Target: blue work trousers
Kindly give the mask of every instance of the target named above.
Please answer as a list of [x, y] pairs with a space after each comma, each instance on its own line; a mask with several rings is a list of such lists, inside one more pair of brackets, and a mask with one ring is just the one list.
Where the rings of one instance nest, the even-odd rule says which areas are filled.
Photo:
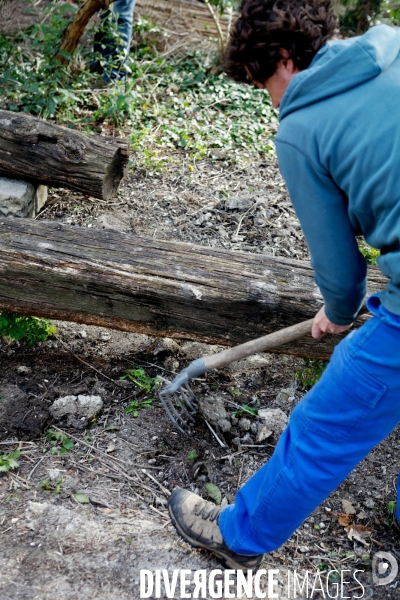
[[392, 314], [381, 305], [378, 294], [368, 300], [367, 306], [374, 316], [359, 329], [349, 334], [336, 348], [329, 364], [320, 380], [295, 408], [271, 458], [237, 493], [234, 504], [225, 508], [220, 516], [219, 525], [226, 544], [237, 553], [252, 554], [270, 552], [281, 546], [316, 508], [346, 477], [364, 457], [400, 423], [400, 316]]
[[110, 9], [102, 13], [101, 17], [102, 21], [109, 19], [113, 16], [117, 18], [118, 40], [113, 39], [100, 31], [95, 36], [94, 50], [102, 55], [104, 59], [110, 63], [117, 63], [112, 65], [113, 69], [117, 70], [129, 54], [133, 23], [133, 17], [135, 5], [135, 0], [116, 0], [110, 5]]

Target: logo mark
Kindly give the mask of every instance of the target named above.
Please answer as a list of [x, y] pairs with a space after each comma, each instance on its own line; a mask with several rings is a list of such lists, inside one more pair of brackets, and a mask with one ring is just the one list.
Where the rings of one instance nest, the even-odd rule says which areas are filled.
[[392, 554], [387, 552], [378, 552], [373, 556], [372, 563], [372, 576], [374, 584], [380, 586], [387, 585], [395, 580], [398, 573], [398, 563]]

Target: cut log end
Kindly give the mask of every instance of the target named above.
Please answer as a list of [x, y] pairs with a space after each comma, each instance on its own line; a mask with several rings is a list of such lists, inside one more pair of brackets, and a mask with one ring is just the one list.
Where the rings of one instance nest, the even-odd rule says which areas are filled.
[[129, 150], [127, 142], [124, 140], [118, 140], [120, 143], [118, 149], [117, 149], [113, 158], [106, 170], [103, 181], [102, 194], [103, 199], [107, 200], [115, 196], [121, 182], [127, 176], [129, 165]]

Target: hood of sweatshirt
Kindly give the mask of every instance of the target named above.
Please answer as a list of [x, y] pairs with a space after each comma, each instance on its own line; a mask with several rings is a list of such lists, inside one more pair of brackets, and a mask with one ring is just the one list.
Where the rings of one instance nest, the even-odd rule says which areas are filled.
[[316, 54], [309, 68], [295, 75], [289, 85], [282, 99], [280, 107], [280, 120], [284, 119], [287, 115], [304, 107], [347, 91], [376, 77], [391, 66], [398, 56], [400, 51], [400, 30], [386, 25], [379, 25], [372, 28], [364, 35], [346, 40], [330, 41]]

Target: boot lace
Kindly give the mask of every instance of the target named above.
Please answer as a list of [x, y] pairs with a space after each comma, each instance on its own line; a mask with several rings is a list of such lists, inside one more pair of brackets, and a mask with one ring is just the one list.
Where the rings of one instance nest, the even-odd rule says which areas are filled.
[[213, 521], [217, 520], [223, 508], [214, 505], [209, 502], [204, 503], [204, 507], [203, 504], [204, 501], [196, 504], [194, 510], [195, 515], [200, 517], [204, 520], [208, 520]]

